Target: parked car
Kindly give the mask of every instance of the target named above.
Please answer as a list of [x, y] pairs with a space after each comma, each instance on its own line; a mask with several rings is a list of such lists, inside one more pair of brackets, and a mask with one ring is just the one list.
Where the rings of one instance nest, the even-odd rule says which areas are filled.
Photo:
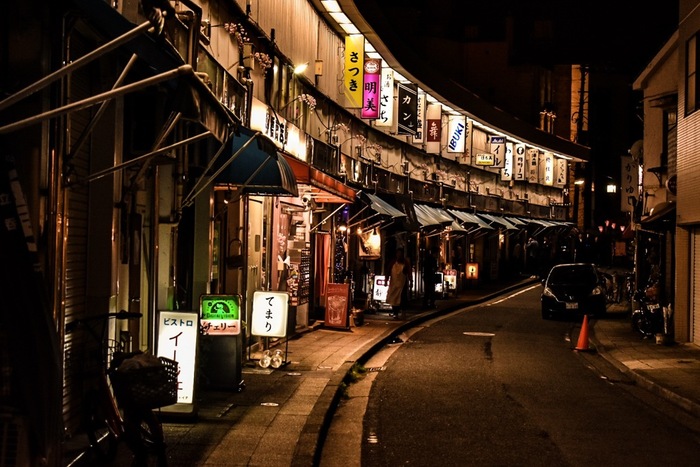
[[606, 314], [606, 294], [605, 281], [595, 264], [589, 263], [569, 263], [556, 265], [551, 269], [543, 283], [544, 288], [541, 297], [542, 319], [549, 319], [555, 316], [576, 316], [591, 315], [599, 317]]

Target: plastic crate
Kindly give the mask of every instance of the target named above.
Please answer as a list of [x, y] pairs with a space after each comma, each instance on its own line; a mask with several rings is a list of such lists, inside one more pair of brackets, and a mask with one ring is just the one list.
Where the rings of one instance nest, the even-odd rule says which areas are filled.
[[178, 362], [164, 357], [157, 357], [162, 364], [158, 366], [146, 366], [138, 368], [131, 368], [122, 372], [118, 370], [111, 374], [111, 379], [117, 399], [122, 406], [132, 405], [142, 408], [152, 409], [172, 405], [177, 402], [177, 384]]

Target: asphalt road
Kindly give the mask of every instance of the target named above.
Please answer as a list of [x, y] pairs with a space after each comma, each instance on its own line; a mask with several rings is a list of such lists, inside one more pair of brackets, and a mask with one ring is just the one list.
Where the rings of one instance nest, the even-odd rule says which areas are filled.
[[322, 467], [359, 465], [368, 466], [457, 466], [478, 465], [563, 466], [696, 465], [700, 444], [698, 435], [675, 420], [662, 402], [649, 395], [633, 394], [638, 388], [599, 357], [574, 351], [581, 323], [577, 321], [541, 320], [539, 306], [540, 287], [535, 286], [525, 292], [451, 314], [427, 323], [402, 336], [404, 342], [389, 346], [366, 363], [371, 370], [365, 378], [349, 388], [349, 397], [338, 409], [323, 451]]

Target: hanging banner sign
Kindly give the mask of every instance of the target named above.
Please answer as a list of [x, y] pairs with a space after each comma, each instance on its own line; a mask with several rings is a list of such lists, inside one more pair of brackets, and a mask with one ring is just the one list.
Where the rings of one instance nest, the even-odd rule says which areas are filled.
[[363, 108], [363, 90], [364, 46], [364, 36], [360, 34], [346, 35], [345, 42], [345, 59], [344, 82], [344, 89], [348, 108]]
[[397, 134], [402, 135], [415, 135], [417, 128], [417, 118], [418, 114], [417, 103], [417, 85], [410, 83], [398, 83], [398, 104], [397, 127]]
[[536, 149], [527, 149], [527, 160], [528, 166], [527, 175], [527, 179], [529, 183], [538, 183], [539, 171], [538, 167], [539, 165], [539, 151]]
[[467, 129], [466, 124], [466, 117], [464, 116], [448, 115], [448, 137], [447, 152], [452, 153], [464, 153]]
[[464, 153], [461, 156], [457, 157], [457, 162], [463, 165], [471, 164], [471, 160], [473, 141], [473, 127], [472, 129], [473, 122], [469, 119], [467, 119], [466, 128], [466, 132]]
[[441, 104], [429, 103], [426, 108], [426, 128], [425, 132], [426, 148], [426, 152], [432, 154], [440, 154], [441, 134], [442, 125], [441, 122]]
[[325, 327], [340, 327], [345, 328], [349, 327], [348, 313], [349, 305], [350, 284], [344, 283], [340, 284], [332, 283], [328, 283], [326, 291]]
[[392, 69], [385, 65], [381, 70], [380, 93], [380, 106], [379, 117], [375, 122], [375, 126], [388, 127], [392, 127], [394, 123], [394, 75]]
[[412, 140], [413, 144], [419, 144], [425, 142], [425, 133], [424, 129], [426, 128], [425, 113], [426, 115], [426, 94], [419, 90], [418, 94], [417, 111], [418, 116], [417, 123], [417, 131]]
[[513, 160], [513, 179], [517, 181], [521, 181], [526, 180], [526, 149], [525, 145], [521, 144], [514, 145]]
[[200, 323], [203, 335], [239, 335], [241, 330], [240, 307], [240, 301], [241, 297], [238, 295], [202, 295], [200, 298]]
[[363, 106], [361, 112], [361, 118], [366, 119], [378, 119], [380, 111], [380, 100], [381, 92], [380, 88], [381, 72], [381, 59], [370, 59], [366, 58], [364, 64], [363, 91]]
[[270, 337], [286, 337], [288, 321], [288, 313], [289, 293], [285, 292], [265, 291], [255, 291], [253, 297], [253, 306], [251, 320], [251, 334], [255, 336]]
[[159, 311], [156, 329], [157, 335], [157, 347], [156, 356], [169, 358], [178, 362], [178, 382], [177, 401], [174, 410], [179, 411], [176, 407], [180, 404], [194, 404], [195, 366], [198, 344], [199, 329], [198, 312], [172, 311]]
[[553, 186], [554, 182], [554, 155], [550, 152], [545, 152], [540, 155], [539, 170], [540, 170], [539, 179], [541, 183], [547, 186]]
[[634, 160], [632, 156], [626, 155], [621, 157], [621, 210], [624, 212], [631, 212], [634, 210], [635, 204], [639, 196], [639, 167], [638, 162]]
[[503, 168], [505, 165], [505, 137], [499, 136], [490, 136], [489, 139], [490, 147], [490, 151], [494, 156], [494, 167]]
[[567, 182], [567, 177], [568, 165], [566, 159], [560, 158], [555, 158], [555, 184], [558, 186], [566, 186]]
[[508, 181], [512, 180], [513, 160], [513, 153], [514, 145], [511, 143], [506, 143], [505, 162], [504, 166], [501, 170], [501, 181]]

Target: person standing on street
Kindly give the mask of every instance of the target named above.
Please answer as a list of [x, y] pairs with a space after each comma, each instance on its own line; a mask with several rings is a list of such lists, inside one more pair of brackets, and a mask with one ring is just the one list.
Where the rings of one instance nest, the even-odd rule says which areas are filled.
[[387, 293], [386, 303], [392, 306], [392, 316], [397, 319], [400, 313], [405, 317], [405, 307], [407, 299], [408, 285], [411, 272], [411, 267], [410, 260], [405, 256], [403, 248], [397, 248], [394, 260], [389, 265], [387, 275], [390, 279], [389, 285]]
[[436, 292], [435, 291], [437, 271], [438, 271], [438, 257], [437, 259], [438, 250], [435, 246], [426, 251], [426, 255], [423, 262], [423, 268], [422, 275], [424, 287], [424, 294], [423, 305], [428, 308], [434, 308], [435, 306]]

